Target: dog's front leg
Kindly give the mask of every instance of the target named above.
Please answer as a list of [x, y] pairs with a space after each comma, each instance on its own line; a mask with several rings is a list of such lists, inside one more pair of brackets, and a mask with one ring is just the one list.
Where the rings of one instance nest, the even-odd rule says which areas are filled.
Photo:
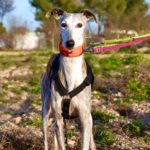
[[86, 109], [81, 108], [83, 109], [78, 113], [80, 114], [80, 118], [82, 130], [82, 134], [81, 137], [82, 135], [81, 139], [82, 137], [81, 142], [81, 150], [89, 150], [91, 139], [92, 130], [90, 120], [90, 112], [85, 108]]
[[90, 115], [90, 121], [91, 129], [91, 133], [90, 146], [90, 150], [96, 150], [96, 148], [94, 140], [92, 131], [93, 127], [93, 122], [91, 112]]
[[43, 99], [42, 113], [43, 127], [44, 142], [44, 146], [45, 150], [48, 150], [48, 122], [51, 111], [50, 102], [49, 104], [49, 99], [45, 99], [44, 101]]
[[55, 131], [58, 145], [59, 149], [60, 150], [65, 150], [65, 146], [64, 133], [64, 124], [62, 114], [62, 108], [61, 110], [62, 106], [61, 105], [62, 101], [61, 97], [58, 96], [56, 99], [55, 104], [55, 112], [56, 126]]
[[55, 129], [54, 136], [54, 146], [53, 150], [59, 150], [57, 138], [56, 134], [56, 130]]
[[63, 122], [63, 118], [59, 119], [57, 119], [56, 124], [56, 132], [57, 140], [59, 148], [59, 150], [65, 150], [65, 146], [64, 133]]

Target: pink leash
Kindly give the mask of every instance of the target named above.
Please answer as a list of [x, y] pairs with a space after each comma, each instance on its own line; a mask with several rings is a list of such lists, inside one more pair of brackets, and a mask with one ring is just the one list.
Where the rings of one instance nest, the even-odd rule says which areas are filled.
[[93, 53], [101, 53], [113, 50], [117, 50], [121, 48], [133, 45], [137, 44], [150, 39], [150, 36], [146, 36], [148, 37], [142, 37], [131, 40], [133, 41], [125, 42], [117, 44], [110, 45], [93, 47], [92, 50]]

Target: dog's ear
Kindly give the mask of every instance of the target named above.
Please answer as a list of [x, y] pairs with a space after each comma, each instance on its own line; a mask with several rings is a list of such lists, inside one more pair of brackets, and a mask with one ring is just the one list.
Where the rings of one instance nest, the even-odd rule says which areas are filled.
[[62, 17], [63, 16], [65, 12], [63, 12], [65, 11], [60, 8], [53, 8], [53, 9], [46, 13], [46, 18], [51, 18], [49, 17], [54, 16], [55, 19], [59, 20], [61, 16]]
[[89, 10], [85, 9], [81, 11], [82, 15], [86, 17], [87, 20], [94, 19], [95, 22], [97, 22], [95, 15]]

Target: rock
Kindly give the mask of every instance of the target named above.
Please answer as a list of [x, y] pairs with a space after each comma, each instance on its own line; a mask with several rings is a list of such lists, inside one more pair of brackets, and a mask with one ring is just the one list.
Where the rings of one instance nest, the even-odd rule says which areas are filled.
[[68, 140], [68, 144], [70, 148], [73, 148], [75, 145], [75, 141], [72, 140]]
[[21, 100], [26, 100], [28, 96], [28, 93], [26, 92], [22, 92], [21, 95]]
[[16, 117], [14, 120], [16, 124], [19, 124], [21, 122], [22, 118], [20, 117]]

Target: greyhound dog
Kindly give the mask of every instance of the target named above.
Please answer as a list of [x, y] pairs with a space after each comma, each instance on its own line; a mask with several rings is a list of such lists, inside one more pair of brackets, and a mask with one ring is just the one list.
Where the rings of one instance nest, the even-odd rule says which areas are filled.
[[92, 18], [95, 20], [95, 15], [88, 10], [83, 10], [79, 13], [68, 13], [59, 8], [54, 8], [46, 14], [46, 18], [52, 16], [59, 21], [60, 35], [60, 39], [61, 39], [59, 47], [60, 53], [52, 57], [47, 65], [47, 69], [42, 79], [42, 98], [43, 102], [42, 109], [43, 129], [44, 141], [45, 150], [48, 150], [47, 132], [48, 124], [48, 120], [54, 118], [56, 126], [55, 125], [54, 142], [54, 148], [52, 149], [64, 150], [66, 149], [65, 145], [64, 130], [64, 119], [69, 118], [79, 117], [81, 124], [81, 150], [96, 150], [92, 132], [92, 127], [93, 125], [91, 113], [91, 83], [93, 79], [91, 71], [89, 66], [84, 59], [83, 53], [84, 49], [84, 35], [87, 21]]

